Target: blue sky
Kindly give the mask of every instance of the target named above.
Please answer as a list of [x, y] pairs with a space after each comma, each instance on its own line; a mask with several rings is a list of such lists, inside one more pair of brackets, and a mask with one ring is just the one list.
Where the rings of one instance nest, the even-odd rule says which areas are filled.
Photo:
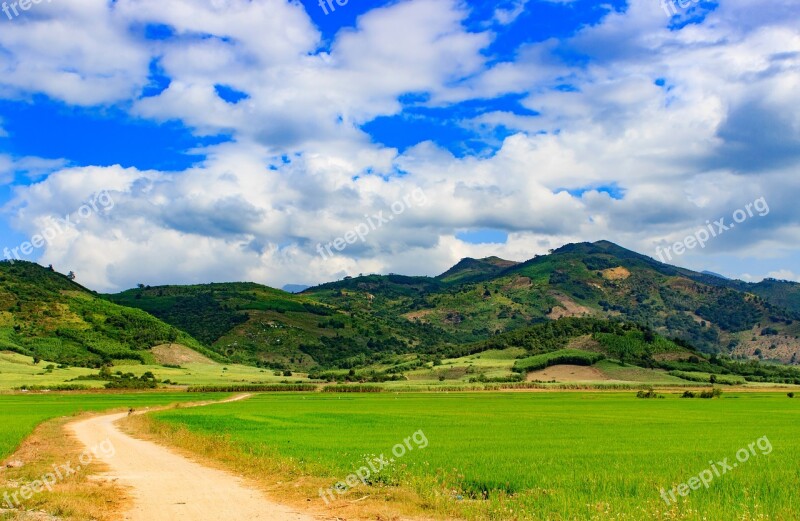
[[[796, 279], [798, 214], [790, 200], [800, 158], [798, 7], [789, 2], [695, 2], [687, 9], [656, 1], [513, 0], [493, 3], [432, 0], [333, 3], [240, 0], [197, 2], [66, 0], [0, 18], [0, 242], [11, 251], [103, 195], [114, 207], [97, 209], [24, 257], [78, 272], [81, 282], [101, 291], [123, 289], [141, 281], [149, 284], [249, 280], [270, 284], [315, 283], [359, 272], [441, 273], [464, 256], [526, 259], [567, 242], [607, 239], [649, 255], [761, 197], [769, 201], [771, 212], [679, 257], [675, 263], [754, 281], [766, 276]], [[317, 245], [331, 244], [394, 204], [408, 208], [328, 258], [317, 255]], [[408, 203], [415, 190], [426, 195], [424, 204]], [[86, 25], [97, 28], [91, 35], [74, 32]]]

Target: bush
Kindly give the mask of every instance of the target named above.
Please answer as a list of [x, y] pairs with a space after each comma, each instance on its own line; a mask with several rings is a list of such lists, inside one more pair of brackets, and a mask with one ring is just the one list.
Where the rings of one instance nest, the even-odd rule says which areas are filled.
[[637, 398], [644, 399], [664, 399], [664, 396], [657, 393], [651, 389], [646, 391], [641, 389], [637, 394]]
[[384, 388], [376, 386], [360, 385], [338, 385], [334, 386], [327, 386], [323, 387], [322, 392], [329, 393], [380, 393], [384, 391]]
[[722, 395], [722, 390], [718, 388], [714, 388], [713, 390], [709, 390], [700, 392], [699, 394], [691, 391], [685, 391], [681, 397], [682, 398], [695, 398], [708, 399], [717, 398]]
[[794, 398], [795, 394], [794, 392], [790, 392], [786, 395], [790, 398]]
[[253, 384], [245, 384], [243, 385], [198, 386], [192, 386], [187, 389], [188, 392], [280, 392], [314, 392], [318, 389], [316, 385], [308, 384], [267, 384], [263, 385]]
[[703, 399], [708, 399], [717, 398], [721, 396], [722, 394], [722, 390], [718, 388], [714, 388], [713, 390], [703, 391], [700, 393], [699, 397]]

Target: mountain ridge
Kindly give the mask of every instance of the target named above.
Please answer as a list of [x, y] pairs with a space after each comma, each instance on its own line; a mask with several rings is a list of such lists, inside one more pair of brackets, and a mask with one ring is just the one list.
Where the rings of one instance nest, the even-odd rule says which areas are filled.
[[[773, 280], [751, 283], [721, 278], [662, 263], [607, 241], [572, 243], [520, 263], [494, 257], [463, 259], [439, 276], [366, 275], [325, 283], [294, 294], [255, 283], [222, 283], [184, 286], [142, 286], [112, 295], [98, 296], [82, 287], [81, 295], [121, 306], [103, 311], [112, 316], [127, 308], [142, 313], [147, 327], [160, 332], [158, 342], [177, 338], [194, 349], [226, 361], [276, 368], [354, 367], [396, 356], [426, 356], [451, 351], [539, 324], [570, 317], [629, 322], [710, 354], [797, 364], [800, 351], [800, 285]], [[147, 343], [130, 344], [124, 354], [146, 356]], [[86, 363], [101, 363], [111, 355], [92, 353], [86, 344]], [[62, 296], [52, 290], [40, 299], [61, 303]], [[108, 321], [94, 326], [118, 337]], [[27, 332], [34, 338], [45, 333], [56, 336], [57, 329]], [[38, 278], [29, 272], [34, 287]]]

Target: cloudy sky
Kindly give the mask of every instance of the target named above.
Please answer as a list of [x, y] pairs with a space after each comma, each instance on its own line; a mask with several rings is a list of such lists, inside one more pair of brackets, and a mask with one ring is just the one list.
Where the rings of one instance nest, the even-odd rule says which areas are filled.
[[721, 219], [728, 230], [672, 260], [675, 264], [755, 281], [767, 276], [797, 280], [800, 267], [800, 5], [796, 0], [725, 0], [718, 3], [678, 0], [515, 0], [495, 2], [432, 0], [321, 2], [317, 0], [45, 0], [24, 10], [15, 2], [4, 3], [0, 18], [0, 242], [6, 253], [78, 273], [78, 281], [101, 292], [135, 285], [249, 280], [280, 287], [287, 283], [312, 284], [361, 273], [439, 274], [463, 257], [499, 256], [521, 261], [569, 242], [607, 239], [650, 256]]

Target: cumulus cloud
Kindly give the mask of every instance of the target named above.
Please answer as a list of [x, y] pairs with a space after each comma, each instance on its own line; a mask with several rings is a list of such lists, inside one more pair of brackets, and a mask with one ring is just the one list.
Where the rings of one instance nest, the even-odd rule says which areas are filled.
[[[280, 286], [288, 282], [314, 283], [363, 272], [439, 273], [465, 256], [500, 255], [520, 261], [569, 241], [611, 239], [648, 254], [761, 197], [768, 199], [772, 212], [681, 258], [679, 263], [704, 270], [712, 254], [759, 257], [766, 273], [794, 254], [800, 219], [794, 197], [800, 187], [794, 173], [800, 164], [800, 11], [790, 2], [728, 0], [694, 22], [675, 25], [652, 0], [631, 0], [624, 11], [609, 11], [598, 24], [582, 28], [569, 38], [522, 44], [508, 59], [494, 60], [485, 52], [498, 36], [495, 31], [466, 29], [469, 7], [454, 0], [409, 0], [370, 10], [327, 44], [300, 4], [276, 0], [195, 2], [65, 0], [38, 7], [35, 17], [18, 21], [0, 35], [0, 94], [22, 99], [38, 92], [74, 105], [118, 104], [136, 116], [157, 121], [179, 120], [199, 134], [231, 133], [234, 141], [205, 149], [206, 161], [182, 172], [143, 171], [116, 167], [64, 167], [18, 187], [8, 208], [17, 227], [30, 233], [103, 189], [114, 195], [114, 210], [59, 237], [45, 251], [41, 261], [76, 270], [84, 283], [101, 290], [115, 290], [136, 284], [249, 280]], [[430, 140], [400, 151], [376, 143], [361, 127], [378, 117], [403, 114], [407, 95], [417, 95], [422, 106], [445, 109], [469, 100], [487, 100], [510, 94], [520, 95], [525, 111], [489, 111], [457, 122], [494, 140], [499, 128], [506, 131], [493, 154], [459, 156]], [[336, 239], [416, 189], [423, 189], [428, 203], [409, 210], [329, 260], [319, 256], [316, 247]], [[505, 245], [470, 245], [455, 238], [456, 230], [485, 228], [509, 231]], [[498, 8], [492, 15], [499, 25], [513, 25], [528, 3], [520, 0]], [[170, 80], [164, 91], [142, 97], [154, 61]], [[152, 24], [169, 28], [169, 39], [147, 40], [144, 28]], [[19, 168], [19, 159], [0, 156], [0, 176]], [[220, 84], [244, 94], [237, 103], [219, 97]]]

